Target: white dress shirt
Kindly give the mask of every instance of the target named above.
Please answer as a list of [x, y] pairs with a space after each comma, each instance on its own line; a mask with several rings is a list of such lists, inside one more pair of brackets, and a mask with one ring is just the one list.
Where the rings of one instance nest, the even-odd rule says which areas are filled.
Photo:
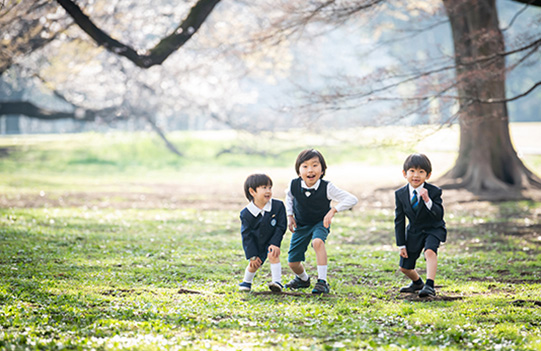
[[247, 204], [247, 208], [254, 217], [257, 217], [260, 213], [265, 212], [270, 212], [272, 208], [272, 199], [268, 201], [263, 208], [264, 209], [261, 209], [255, 205], [253, 201], [250, 202], [248, 206]]
[[[418, 198], [422, 199], [422, 197], [420, 197], [419, 193], [421, 189], [424, 189], [424, 183], [419, 186], [420, 187], [414, 188], [409, 184], [408, 185], [409, 192], [410, 196], [410, 202], [413, 196], [413, 191], [416, 190]], [[428, 210], [430, 210], [433, 204], [432, 200], [429, 197], [429, 201], [425, 201], [425, 204]]]

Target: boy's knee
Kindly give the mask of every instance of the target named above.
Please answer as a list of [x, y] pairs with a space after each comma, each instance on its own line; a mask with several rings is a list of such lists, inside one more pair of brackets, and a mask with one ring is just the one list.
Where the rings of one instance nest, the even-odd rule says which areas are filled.
[[325, 244], [323, 240], [318, 238], [317, 238], [312, 241], [312, 246], [313, 244], [314, 249], [318, 249], [322, 247], [324, 247]]
[[426, 258], [436, 258], [437, 256], [436, 252], [431, 249], [427, 249], [424, 254]]

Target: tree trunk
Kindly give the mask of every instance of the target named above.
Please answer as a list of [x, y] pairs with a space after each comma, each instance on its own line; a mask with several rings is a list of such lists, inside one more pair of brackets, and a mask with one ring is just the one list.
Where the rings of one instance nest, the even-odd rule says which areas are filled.
[[505, 101], [505, 57], [500, 54], [504, 52], [504, 38], [499, 26], [498, 17], [495, 0], [443, 0], [451, 25], [454, 43], [460, 114], [460, 141], [459, 154], [454, 167], [443, 178], [448, 182], [447, 187], [466, 188], [475, 194], [498, 193], [513, 193], [532, 186], [541, 187], [541, 180], [525, 167], [515, 151], [510, 138], [508, 112], [505, 102], [489, 102], [491, 101]]
[[6, 116], [5, 123], [5, 134], [20, 134], [20, 120], [19, 116]]

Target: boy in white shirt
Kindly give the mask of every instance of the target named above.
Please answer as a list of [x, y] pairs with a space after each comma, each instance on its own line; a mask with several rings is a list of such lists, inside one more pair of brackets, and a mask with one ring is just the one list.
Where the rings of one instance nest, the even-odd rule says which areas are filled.
[[[286, 288], [297, 289], [310, 287], [310, 279], [301, 262], [305, 260], [305, 252], [311, 242], [316, 255], [318, 275], [318, 280], [312, 291], [313, 294], [330, 293], [330, 287], [327, 281], [327, 254], [325, 246], [325, 242], [330, 230], [330, 226], [335, 213], [352, 208], [358, 201], [356, 197], [349, 193], [340, 189], [330, 182], [322, 179], [327, 168], [325, 160], [319, 151], [312, 149], [308, 149], [301, 152], [298, 156], [294, 167], [299, 177], [292, 180], [289, 187], [286, 191], [286, 209], [288, 217], [288, 225], [292, 235], [288, 256], [289, 266], [296, 275], [293, 280], [286, 284]], [[334, 207], [330, 206], [333, 200], [339, 203]]]

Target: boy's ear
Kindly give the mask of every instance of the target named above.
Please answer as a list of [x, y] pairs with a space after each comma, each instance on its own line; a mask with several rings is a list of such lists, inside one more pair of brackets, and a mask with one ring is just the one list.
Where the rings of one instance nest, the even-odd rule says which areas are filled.
[[429, 179], [431, 175], [431, 173], [428, 173], [425, 179], [428, 180], [429, 180]]
[[402, 172], [405, 179], [407, 176], [406, 171], [402, 170]]
[[249, 188], [249, 192], [252, 196], [253, 198], [255, 196], [256, 192], [253, 188]]

